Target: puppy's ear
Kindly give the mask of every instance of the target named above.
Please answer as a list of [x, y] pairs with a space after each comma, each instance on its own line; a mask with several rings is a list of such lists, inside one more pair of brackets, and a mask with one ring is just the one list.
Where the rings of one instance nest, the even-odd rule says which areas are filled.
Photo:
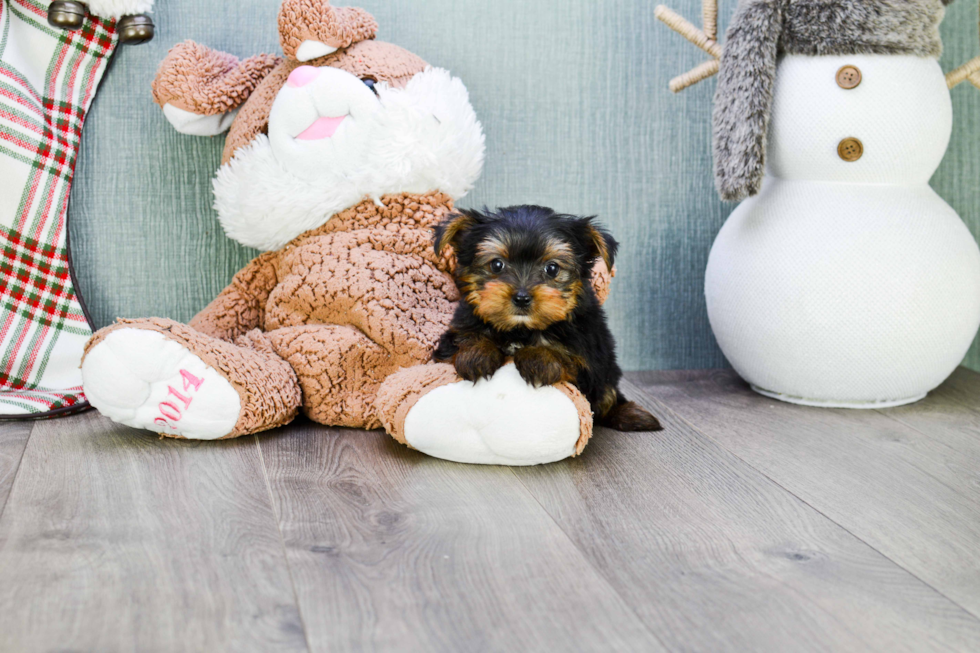
[[452, 246], [455, 250], [458, 245], [458, 239], [459, 235], [475, 223], [475, 219], [470, 211], [464, 210], [463, 211], [449, 215], [445, 220], [435, 227], [434, 236], [434, 242], [436, 254], [441, 256], [447, 246]]
[[613, 269], [616, 254], [618, 250], [618, 242], [605, 230], [593, 223], [593, 217], [580, 219], [580, 226], [590, 259], [602, 258], [609, 270]]

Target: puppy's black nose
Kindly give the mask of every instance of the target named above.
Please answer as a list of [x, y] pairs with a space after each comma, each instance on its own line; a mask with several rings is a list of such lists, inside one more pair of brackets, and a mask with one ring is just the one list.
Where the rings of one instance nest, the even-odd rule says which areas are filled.
[[531, 305], [532, 300], [532, 296], [522, 289], [517, 291], [514, 295], [512, 299], [514, 305], [520, 308], [526, 308]]

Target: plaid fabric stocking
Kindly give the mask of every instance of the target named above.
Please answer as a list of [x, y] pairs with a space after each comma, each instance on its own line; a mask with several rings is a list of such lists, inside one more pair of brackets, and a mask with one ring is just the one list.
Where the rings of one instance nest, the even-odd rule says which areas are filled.
[[68, 251], [67, 204], [84, 118], [117, 42], [114, 21], [90, 16], [78, 32], [56, 30], [47, 24], [48, 0], [0, 0], [0, 418], [46, 417], [86, 407], [79, 367], [83, 347], [92, 330], [73, 285]]

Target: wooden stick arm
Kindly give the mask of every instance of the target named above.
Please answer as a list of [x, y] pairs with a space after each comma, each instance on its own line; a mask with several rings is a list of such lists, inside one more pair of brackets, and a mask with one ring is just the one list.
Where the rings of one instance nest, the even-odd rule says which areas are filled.
[[712, 59], [669, 81], [669, 87], [672, 92], [676, 93], [716, 74], [719, 70], [722, 47], [717, 41], [717, 0], [703, 0], [702, 11], [703, 29], [699, 29], [681, 16], [664, 5], [656, 6], [654, 12], [655, 17], [712, 57]]
[[972, 60], [950, 72], [946, 76], [947, 87], [951, 89], [968, 79], [976, 86], [977, 82], [978, 74], [980, 74], [980, 57], [977, 57]]
[[704, 0], [702, 8], [702, 21], [703, 29], [707, 37], [713, 41], [717, 41], [717, 23], [718, 9], [717, 0]]
[[[713, 57], [713, 60], [702, 63], [693, 69], [672, 79], [669, 84], [670, 90], [676, 93], [718, 73], [722, 47], [717, 41], [717, 0], [703, 0], [702, 11], [704, 29], [699, 29], [677, 13], [663, 5], [656, 6], [654, 10], [655, 17], [696, 46]], [[980, 57], [977, 57], [945, 75], [949, 90], [967, 80], [980, 90]]]
[[712, 59], [701, 64], [690, 71], [674, 78], [669, 83], [669, 88], [672, 92], [677, 93], [714, 75], [719, 71], [720, 63], [718, 59]]
[[658, 5], [654, 11], [654, 15], [672, 29], [683, 36], [692, 43], [704, 51], [717, 59], [721, 57], [722, 47], [704, 31], [696, 27], [677, 13], [663, 5]]

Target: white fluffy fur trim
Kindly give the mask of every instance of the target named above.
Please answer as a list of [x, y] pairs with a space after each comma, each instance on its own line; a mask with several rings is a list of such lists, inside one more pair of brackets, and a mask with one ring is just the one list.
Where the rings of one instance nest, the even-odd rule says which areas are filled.
[[386, 194], [441, 191], [456, 199], [470, 190], [483, 169], [484, 141], [482, 129], [469, 102], [465, 86], [445, 70], [431, 68], [415, 76], [403, 90], [378, 84], [381, 109], [370, 117], [373, 122], [357, 164], [343, 157], [318, 169], [316, 181], [296, 178], [277, 160], [268, 136], [259, 136], [219, 170], [214, 181], [215, 206], [226, 235], [240, 243], [263, 250], [278, 249], [303, 232], [318, 227], [335, 214], [368, 198], [377, 199]]
[[123, 16], [147, 13], [152, 9], [155, 0], [86, 0], [90, 13], [103, 18], [109, 18], [117, 20]]
[[244, 245], [264, 250], [278, 249], [300, 234], [321, 225], [334, 214], [359, 202], [365, 195], [356, 184], [342, 183], [314, 185], [287, 172], [275, 157], [267, 136], [259, 135], [252, 143], [239, 151], [232, 160], [220, 168], [214, 181], [215, 208], [226, 235]]

